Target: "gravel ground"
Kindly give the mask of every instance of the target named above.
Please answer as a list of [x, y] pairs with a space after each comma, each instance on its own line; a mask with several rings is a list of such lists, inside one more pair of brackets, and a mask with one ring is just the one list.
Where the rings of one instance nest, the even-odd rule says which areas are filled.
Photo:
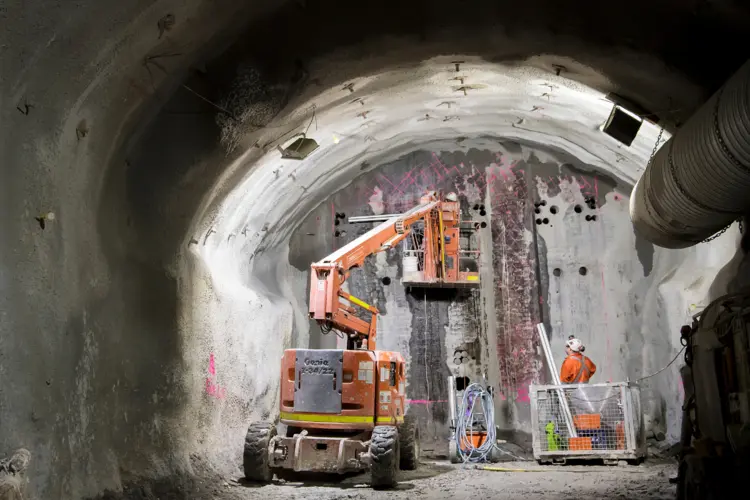
[[337, 482], [275, 483], [261, 486], [246, 483], [242, 480], [231, 480], [223, 483], [223, 490], [213, 485], [207, 495], [195, 498], [221, 500], [243, 500], [248, 499], [283, 500], [300, 499], [341, 500], [410, 499], [419, 498], [459, 500], [472, 498], [533, 500], [538, 499], [674, 499], [676, 488], [667, 481], [671, 475], [676, 473], [674, 462], [651, 462], [638, 466], [539, 466], [534, 462], [505, 462], [496, 466], [519, 469], [527, 468], [536, 472], [501, 472], [478, 470], [472, 466], [453, 465], [435, 462], [423, 464], [419, 471], [405, 472], [397, 489], [386, 492], [370, 490], [366, 475], [351, 476]]

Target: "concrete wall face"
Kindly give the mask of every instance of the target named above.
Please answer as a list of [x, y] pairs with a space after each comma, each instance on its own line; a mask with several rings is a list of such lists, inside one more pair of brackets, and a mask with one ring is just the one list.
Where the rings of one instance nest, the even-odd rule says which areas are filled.
[[[635, 240], [628, 216], [628, 187], [591, 170], [566, 154], [511, 142], [501, 142], [492, 147], [421, 150], [375, 168], [365, 165], [366, 172], [311, 212], [291, 239], [290, 262], [302, 272], [309, 270], [309, 264], [369, 230], [372, 224], [348, 224], [349, 216], [402, 212], [414, 206], [425, 191], [435, 189], [458, 192], [464, 210], [463, 217], [486, 222], [488, 227], [478, 230], [483, 250], [482, 291], [409, 290], [401, 285], [401, 248], [370, 258], [362, 271], [354, 272], [347, 286], [350, 293], [376, 305], [381, 311], [378, 328], [379, 348], [399, 350], [408, 358], [408, 395], [411, 410], [419, 414], [425, 450], [444, 454], [448, 439], [447, 375], [465, 375], [478, 382], [484, 379], [497, 389], [497, 422], [502, 428], [526, 432], [530, 424], [528, 384], [548, 381], [548, 375], [533, 325], [545, 321], [558, 367], [564, 356], [564, 341], [573, 333], [587, 345], [587, 353], [599, 366], [595, 381], [617, 381], [643, 373], [645, 352], [636, 339], [654, 311], [644, 310], [638, 288], [646, 286], [653, 266], [653, 247]], [[648, 333], [668, 356], [671, 351], [667, 339], [673, 335], [664, 324]], [[662, 412], [663, 394], [650, 393], [652, 411]], [[326, 343], [311, 335], [312, 346]], [[391, 278], [390, 284], [383, 285], [383, 277]], [[335, 223], [336, 214], [347, 216]]]

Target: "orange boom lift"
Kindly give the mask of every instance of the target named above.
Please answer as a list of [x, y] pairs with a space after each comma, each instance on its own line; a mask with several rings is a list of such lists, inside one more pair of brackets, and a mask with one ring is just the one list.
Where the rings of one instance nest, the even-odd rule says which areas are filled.
[[[444, 201], [435, 191], [421, 197], [420, 204], [406, 213], [392, 216], [371, 230], [317, 263], [311, 265], [309, 314], [320, 326], [324, 333], [336, 331], [347, 338], [347, 349], [289, 349], [284, 352], [281, 365], [280, 422], [287, 425], [285, 435], [277, 434], [276, 423], [262, 422], [251, 424], [246, 437], [244, 455], [244, 472], [249, 480], [270, 481], [274, 474], [288, 479], [291, 472], [329, 472], [342, 473], [370, 469], [373, 487], [386, 488], [394, 485], [397, 469], [416, 469], [419, 459], [419, 438], [416, 422], [405, 411], [405, 361], [401, 353], [376, 350], [377, 308], [343, 291], [343, 285], [353, 269], [361, 267], [368, 256], [391, 249], [411, 235], [412, 248], [407, 252], [415, 264], [402, 282], [409, 287], [479, 287], [479, 272], [460, 268], [465, 259], [459, 244], [461, 237], [460, 207], [455, 194], [449, 194]], [[370, 317], [364, 320], [358, 313]]]

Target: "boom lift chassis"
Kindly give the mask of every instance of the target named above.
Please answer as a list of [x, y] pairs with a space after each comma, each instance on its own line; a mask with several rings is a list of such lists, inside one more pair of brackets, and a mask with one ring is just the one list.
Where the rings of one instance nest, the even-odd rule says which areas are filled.
[[479, 287], [479, 272], [461, 268], [462, 252], [460, 248], [460, 208], [455, 193], [443, 198], [433, 191], [422, 197], [419, 205], [403, 214], [395, 215], [322, 260], [311, 265], [309, 314], [320, 326], [324, 334], [334, 330], [347, 339], [346, 349], [319, 350], [309, 349], [289, 349], [284, 352], [281, 365], [280, 404], [279, 422], [286, 425], [284, 435], [278, 435], [276, 422], [260, 422], [250, 425], [245, 441], [244, 466], [246, 478], [257, 481], [270, 481], [274, 476], [287, 479], [303, 472], [345, 473], [370, 469], [373, 488], [387, 488], [395, 485], [397, 469], [415, 469], [419, 461], [419, 436], [417, 424], [405, 410], [406, 362], [400, 353], [376, 350], [378, 308], [344, 291], [343, 285], [353, 269], [361, 267], [368, 256], [391, 249], [410, 235], [415, 227], [422, 229], [420, 238], [413, 238], [413, 249], [420, 257], [416, 271], [403, 283], [413, 287]]

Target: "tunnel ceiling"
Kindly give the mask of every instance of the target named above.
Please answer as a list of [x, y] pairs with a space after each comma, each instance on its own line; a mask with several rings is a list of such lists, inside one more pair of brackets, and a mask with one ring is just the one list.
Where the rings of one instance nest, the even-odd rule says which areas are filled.
[[[52, 185], [61, 185], [63, 180], [81, 181], [89, 200], [111, 198], [129, 164], [126, 153], [173, 94], [188, 92], [205, 101], [226, 103], [240, 68], [250, 66], [263, 74], [263, 90], [281, 89], [273, 102], [248, 115], [255, 126], [273, 126], [278, 141], [288, 132], [279, 123], [293, 124], [299, 130], [306, 118], [295, 106], [316, 106], [321, 117], [325, 111], [313, 96], [339, 87], [340, 97], [329, 96], [327, 104], [340, 107], [339, 114], [355, 114], [342, 87], [361, 77], [355, 97], [365, 98], [363, 124], [388, 114], [378, 92], [394, 92], [397, 83], [366, 80], [371, 76], [432, 60], [447, 72], [422, 84], [445, 89], [432, 95], [409, 118], [402, 112], [398, 120], [443, 119], [467, 113], [440, 103], [465, 97], [453, 89], [462, 86], [447, 73], [454, 55], [477, 63], [460, 71], [477, 72], [480, 63], [532, 66], [599, 90], [624, 96], [669, 127], [682, 122], [745, 58], [744, 39], [750, 8], [735, 2], [634, 1], [605, 4], [594, 1], [577, 2], [575, 9], [553, 1], [532, 0], [527, 2], [482, 1], [469, 4], [450, 2], [357, 2], [300, 0], [291, 2], [170, 1], [117, 3], [83, 2], [72, 8], [54, 2], [6, 2], [2, 10], [3, 124], [8, 124], [3, 135], [6, 174], [17, 176], [30, 149], [42, 164], [39, 172], [27, 171], [31, 177], [49, 173]], [[180, 221], [170, 233], [172, 242], [181, 240], [192, 216], [224, 169], [217, 166], [196, 172], [183, 169], [170, 180], [179, 185]], [[270, 129], [247, 135], [241, 146], [275, 146]], [[488, 95], [500, 86], [478, 72], [469, 85], [489, 85], [468, 93]], [[544, 95], [543, 76], [537, 73], [530, 89], [514, 89]], [[533, 123], [537, 115], [524, 116], [506, 116], [506, 125]], [[28, 194], [25, 178], [8, 191]], [[466, 118], [446, 125], [457, 129], [470, 126]], [[557, 107], [552, 96], [543, 99], [549, 111]], [[224, 193], [238, 179], [225, 176]], [[226, 164], [243, 151], [238, 147], [233, 156], [215, 162]], [[405, 70], [400, 77], [406, 82], [413, 77]], [[533, 102], [514, 102], [521, 109]]]
[[[445, 136], [502, 135], [538, 142], [556, 142], [601, 168], [610, 168], [630, 182], [640, 173], [652, 138], [644, 132], [632, 148], [621, 148], [598, 131], [608, 108], [602, 94], [616, 92], [672, 131], [746, 59], [750, 7], [734, 1], [683, 1], [577, 2], [575, 9], [555, 1], [397, 2], [292, 1], [288, 2], [178, 1], [79, 2], [73, 7], [53, 2], [4, 2], [1, 11], [2, 112], [3, 194], [9, 228], [24, 232], [36, 212], [63, 210], [74, 215], [77, 224], [64, 235], [67, 255], [92, 252], [96, 241], [109, 256], [130, 256], [162, 265], [171, 261], [178, 247], [209, 230], [213, 220], [234, 203], [224, 198], [252, 171], [267, 178], [278, 170], [269, 151], [305, 129], [315, 108], [314, 135], [325, 147], [338, 138], [337, 148], [321, 148], [308, 161], [332, 161], [328, 168], [362, 165], [341, 155], [380, 154], [392, 147]], [[157, 116], [178, 111], [168, 105], [177, 98], [191, 98], [212, 123], [212, 134], [229, 122], [234, 149], [227, 155], [225, 141], [200, 158], [139, 168], [128, 155], [152, 134]], [[313, 188], [315, 169], [306, 178], [283, 176], [291, 197]], [[332, 184], [321, 177], [315, 186], [328, 190], [344, 186], [344, 176]], [[91, 273], [105, 272], [106, 258], [92, 258]], [[158, 143], [161, 149], [180, 149], [180, 139]], [[296, 214], [325, 193], [320, 191], [296, 208]], [[458, 72], [450, 70], [456, 60], [464, 61]], [[269, 168], [262, 172], [253, 166], [260, 161]], [[26, 262], [32, 275], [37, 272], [34, 262]], [[469, 87], [464, 96], [460, 76]]]
[[[427, 144], [436, 149], [493, 148], [499, 138], [516, 140], [521, 143], [541, 145], [551, 151], [563, 151], [595, 169], [608, 172], [625, 184], [633, 184], [640, 174], [657, 139], [658, 127], [645, 122], [636, 140], [630, 147], [625, 147], [599, 130], [610, 112], [612, 104], [599, 92], [535, 67], [549, 64], [542, 58], [529, 59], [528, 65], [507, 65], [487, 63], [463, 56], [458, 72], [450, 58], [440, 57], [416, 65], [349, 80], [344, 84], [289, 105], [297, 111], [277, 126], [273, 120], [265, 128], [250, 130], [240, 142], [248, 144], [246, 151], [233, 165], [225, 177], [244, 177], [240, 183], [221, 181], [216, 186], [237, 186], [223, 203], [218, 217], [214, 211], [202, 221], [201, 234], [187, 236], [205, 243], [211, 233], [208, 249], [215, 246], [237, 249], [238, 241], [227, 237], [241, 233], [248, 238], [244, 250], [263, 242], [263, 248], [287, 239], [296, 224], [314, 206], [358, 176], [382, 163], [396, 158]], [[297, 133], [305, 132], [319, 143], [319, 148], [303, 160], [285, 160], [273, 146], [290, 144], [294, 135], [287, 132], [284, 140], [274, 140], [287, 129]], [[239, 262], [220, 253], [215, 263]]]

